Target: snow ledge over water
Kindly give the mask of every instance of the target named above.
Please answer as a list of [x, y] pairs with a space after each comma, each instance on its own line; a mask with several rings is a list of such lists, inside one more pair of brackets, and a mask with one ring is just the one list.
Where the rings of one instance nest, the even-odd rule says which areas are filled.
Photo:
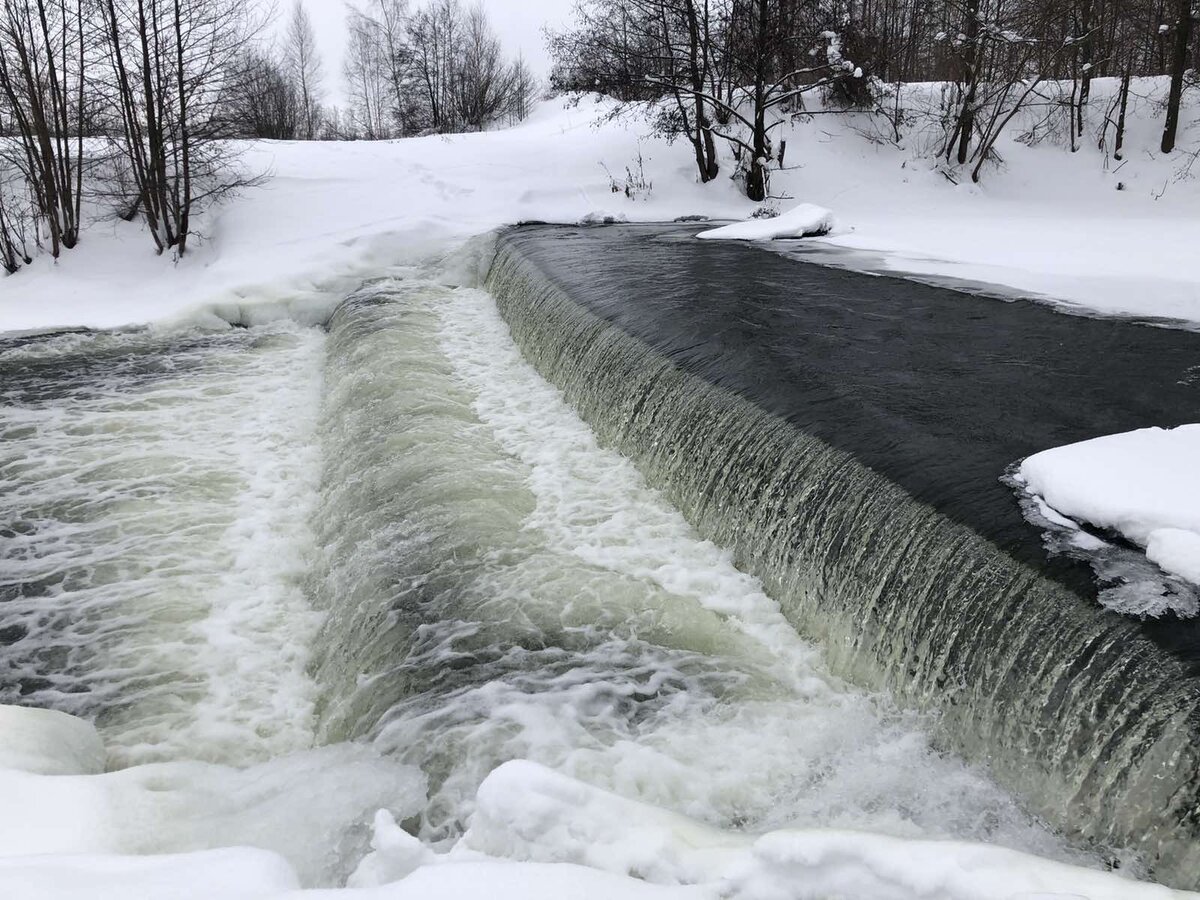
[[829, 234], [834, 229], [834, 219], [830, 210], [810, 203], [800, 203], [778, 216], [767, 218], [754, 218], [701, 232], [696, 238], [708, 240], [745, 240], [749, 241], [796, 238]]
[[[1040, 502], [1042, 516], [1055, 525], [1074, 530], [1082, 525], [1115, 533], [1145, 551], [1145, 558], [1170, 575], [1200, 587], [1200, 424], [1189, 424], [1170, 429], [1154, 427], [1096, 438], [1040, 452], [1023, 460], [1015, 480]], [[1078, 545], [1106, 546], [1094, 536], [1081, 535], [1074, 541]]]

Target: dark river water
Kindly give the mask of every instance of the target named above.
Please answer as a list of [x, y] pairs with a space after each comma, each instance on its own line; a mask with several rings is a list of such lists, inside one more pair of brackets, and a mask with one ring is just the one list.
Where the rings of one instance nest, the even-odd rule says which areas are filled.
[[[1021, 559], [1043, 568], [1083, 597], [1095, 596], [1094, 576], [1086, 566], [1046, 555], [1040, 532], [1030, 526], [1001, 477], [1016, 461], [1041, 450], [1102, 435], [1151, 426], [1171, 427], [1200, 419], [1200, 334], [1115, 319], [1065, 315], [1041, 303], [985, 297], [911, 281], [814, 264], [746, 243], [693, 241], [694, 227], [621, 226], [600, 228], [525, 227], [505, 240], [540, 265], [578, 302], [709, 383], [737, 392], [758, 406], [854, 456], [904, 488], [916, 500], [931, 505]], [[1200, 628], [1171, 619], [1145, 625], [1156, 640], [1194, 660], [1200, 653]]]

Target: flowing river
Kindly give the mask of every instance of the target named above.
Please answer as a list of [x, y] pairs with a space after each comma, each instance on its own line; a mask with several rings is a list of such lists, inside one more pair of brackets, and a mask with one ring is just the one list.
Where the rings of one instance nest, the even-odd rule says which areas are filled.
[[[489, 292], [446, 285], [436, 270], [412, 269], [367, 284], [338, 307], [324, 329], [284, 322], [221, 330], [190, 328], [63, 334], [0, 342], [0, 703], [52, 708], [94, 721], [107, 748], [108, 832], [77, 838], [79, 852], [164, 853], [246, 844], [281, 852], [308, 886], [342, 885], [367, 853], [375, 810], [383, 809], [434, 852], [460, 841], [483, 801], [479, 785], [507, 760], [526, 760], [578, 782], [730, 833], [753, 834], [800, 827], [993, 844], [1096, 869], [1118, 861], [1135, 875], [1153, 864], [1108, 842], [1064, 837], [1031, 813], [1027, 799], [998, 786], [979, 754], [948, 754], [936, 711], [857, 675], [841, 650], [799, 635], [795, 619], [724, 536], [681, 512], [674, 485], [647, 478], [601, 421], [601, 442], [560, 391], [525, 360]], [[511, 321], [520, 260], [511, 259], [492, 272]], [[559, 851], [507, 847], [514, 858], [566, 859]], [[594, 843], [615, 840], [622, 823], [596, 821]], [[623, 870], [655, 881], [671, 878], [628, 864]], [[617, 408], [618, 398], [598, 392], [594, 402]], [[69, 816], [71, 798], [46, 800]], [[556, 348], [563, 365], [585, 357]]]

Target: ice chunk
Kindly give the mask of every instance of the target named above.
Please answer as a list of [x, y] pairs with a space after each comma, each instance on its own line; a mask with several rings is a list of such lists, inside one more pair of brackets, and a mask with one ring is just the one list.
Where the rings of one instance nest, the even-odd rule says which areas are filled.
[[[715, 896], [737, 900], [812, 897], [849, 897], [879, 900], [1012, 900], [1016, 898], [1086, 898], [1090, 900], [1153, 900], [1189, 896], [1157, 885], [1135, 882], [1112, 873], [1045, 859], [1001, 846], [950, 840], [916, 839], [843, 829], [782, 829], [759, 835], [711, 827], [679, 814], [617, 795], [527, 761], [513, 761], [496, 768], [480, 786], [472, 826], [450, 858], [466, 850], [491, 856], [571, 867], [581, 865], [658, 884], [708, 887]], [[539, 883], [556, 866], [529, 867], [530, 883]], [[441, 865], [416, 872], [436, 884]], [[614, 891], [623, 883], [613, 880]]]
[[378, 886], [403, 879], [421, 866], [429, 864], [435, 860], [435, 854], [417, 838], [404, 831], [396, 822], [394, 817], [389, 811], [380, 809], [376, 814], [373, 825], [372, 850], [361, 862], [348, 881], [348, 886], [356, 888]]
[[598, 210], [587, 213], [578, 220], [578, 224], [583, 225], [600, 225], [619, 224], [628, 222], [628, 217], [624, 213], [618, 212], [612, 212], [604, 210]]
[[661, 883], [694, 883], [718, 879], [734, 853], [747, 851], [750, 839], [709, 827], [687, 817], [651, 805], [628, 799], [528, 761], [518, 760], [502, 764], [487, 777], [478, 790], [472, 825], [462, 840], [462, 846], [491, 856], [545, 862], [580, 864]]

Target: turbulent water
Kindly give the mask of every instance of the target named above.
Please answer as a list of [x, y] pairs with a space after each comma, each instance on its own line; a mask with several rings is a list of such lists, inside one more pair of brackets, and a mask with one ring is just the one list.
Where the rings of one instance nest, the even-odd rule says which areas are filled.
[[954, 836], [1092, 864], [1099, 860], [1048, 831], [978, 769], [930, 748], [930, 721], [831, 675], [824, 650], [799, 636], [760, 581], [735, 567], [731, 553], [703, 537], [616, 449], [604, 448], [559, 392], [523, 360], [490, 296], [478, 290], [445, 287], [418, 272], [369, 284], [340, 306], [325, 331], [283, 323], [236, 330], [59, 335], [0, 344], [0, 643], [0, 702], [52, 707], [96, 720], [110, 750], [110, 780], [147, 796], [118, 851], [183, 850], [242, 841], [283, 851], [310, 884], [340, 883], [365, 851], [370, 815], [382, 806], [434, 847], [446, 844], [466, 828], [482, 778], [508, 759], [530, 759], [597, 786], [728, 829], [840, 826], [902, 836]]
[[319, 474], [315, 428], [321, 393], [324, 335], [285, 324], [252, 331], [158, 335], [152, 332], [70, 334], [0, 346], [0, 601], [0, 701], [52, 707], [97, 720], [119, 765], [185, 756], [241, 764], [311, 744], [314, 685], [304, 670], [307, 644], [319, 623], [301, 589], [312, 547], [310, 514]]
[[332, 437], [318, 520], [325, 557], [318, 605], [330, 610], [313, 662], [326, 694], [320, 710], [322, 736], [333, 741], [365, 735], [430, 775], [432, 796], [421, 817], [422, 836], [437, 840], [460, 830], [482, 776], [507, 758], [533, 759], [626, 794], [722, 825], [762, 829], [798, 823], [852, 825], [904, 833], [955, 834], [1034, 847], [1048, 840], [1004, 796], [967, 768], [931, 752], [917, 722], [829, 677], [812, 645], [800, 640], [758, 582], [734, 568], [727, 554], [699, 537], [622, 456], [598, 447], [590, 431], [519, 356], [489, 297], [479, 292], [389, 282], [347, 301], [332, 320], [325, 433]]
[[[795, 626], [821, 640], [834, 671], [939, 714], [937, 736], [949, 747], [980, 761], [1055, 826], [1104, 845], [1136, 847], [1152, 860], [1159, 878], [1194, 887], [1200, 850], [1200, 695], [1194, 678], [1195, 629], [1172, 618], [1145, 624], [1104, 612], [1049, 569], [1035, 539], [993, 468], [980, 489], [976, 468], [1009, 429], [977, 385], [963, 391], [961, 416], [952, 394], [978, 368], [981, 379], [996, 375], [987, 365], [969, 367], [941, 319], [928, 326], [939, 332], [918, 364], [911, 337], [885, 355], [880, 340], [892, 341], [893, 303], [872, 314], [871, 279], [842, 274], [831, 288], [804, 271], [814, 295], [801, 297], [834, 323], [819, 338], [800, 330], [809, 319], [778, 307], [788, 290], [776, 278], [792, 263], [742, 248], [713, 251], [683, 245], [651, 252], [622, 268], [646, 235], [537, 229], [503, 238], [488, 281], [520, 347], [606, 441], [631, 457], [705, 535], [731, 550], [739, 567], [759, 575]], [[1182, 360], [1196, 349], [1190, 338], [1149, 334]], [[803, 351], [811, 343], [821, 363], [847, 368], [846, 382], [826, 379]], [[964, 318], [992, 315], [954, 298], [929, 297]], [[870, 466], [837, 442], [870, 442]], [[858, 303], [865, 334], [857, 344], [855, 318], [837, 309]], [[754, 290], [739, 292], [730, 272], [754, 279]], [[717, 285], [721, 296], [700, 298], [694, 284]], [[906, 310], [922, 289], [901, 287]], [[897, 482], [903, 480], [924, 492], [921, 501]], [[1024, 528], [1034, 540], [1003, 540]], [[655, 268], [667, 255], [676, 257], [662, 274]], [[963, 515], [973, 497], [981, 510]], [[989, 520], [998, 496], [1006, 505]], [[1104, 325], [1109, 341], [1122, 334]]]

